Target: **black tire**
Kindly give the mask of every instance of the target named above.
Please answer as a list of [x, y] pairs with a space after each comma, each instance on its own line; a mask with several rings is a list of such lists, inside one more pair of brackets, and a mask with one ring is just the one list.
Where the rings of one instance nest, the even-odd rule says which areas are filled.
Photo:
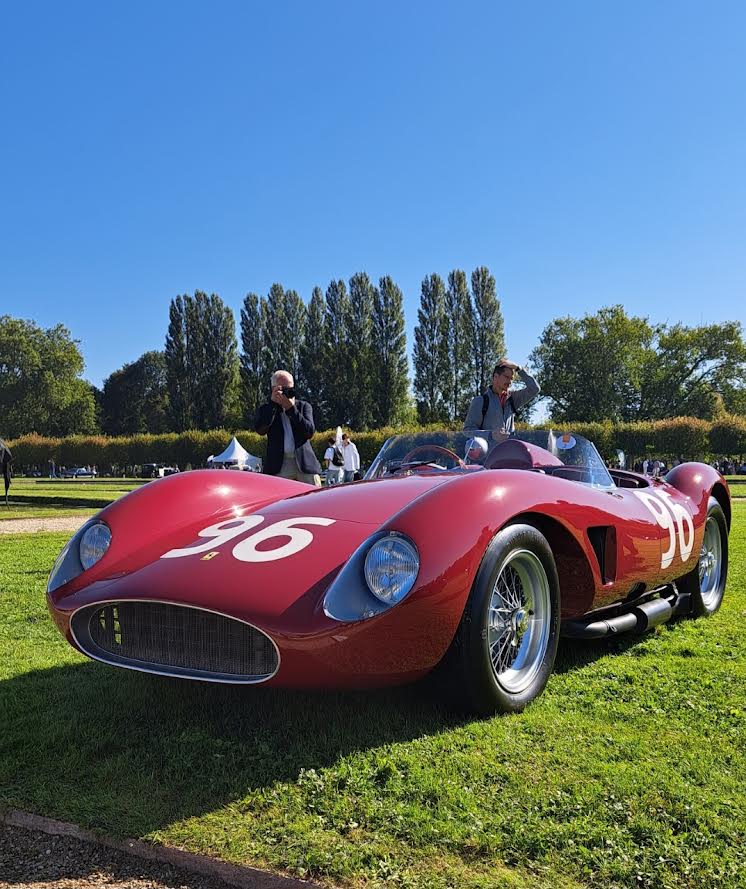
[[543, 691], [553, 668], [559, 636], [560, 602], [559, 581], [552, 552], [544, 536], [532, 526], [517, 523], [501, 530], [489, 544], [468, 599], [447, 662], [449, 684], [462, 706], [470, 712], [486, 715], [502, 712], [519, 712]]
[[715, 497], [710, 497], [705, 525], [705, 531], [697, 565], [691, 572], [677, 582], [678, 590], [691, 595], [691, 615], [695, 617], [708, 616], [715, 613], [721, 605], [726, 585], [728, 569], [728, 534], [727, 523], [722, 509]]

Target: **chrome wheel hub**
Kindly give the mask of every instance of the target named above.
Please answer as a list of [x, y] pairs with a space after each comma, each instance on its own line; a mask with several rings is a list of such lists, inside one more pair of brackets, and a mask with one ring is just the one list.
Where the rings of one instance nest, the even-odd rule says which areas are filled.
[[529, 550], [516, 550], [508, 556], [494, 585], [489, 606], [487, 634], [487, 642], [494, 675], [500, 685], [511, 694], [520, 693], [532, 683], [540, 669], [548, 645], [551, 610], [548, 578], [540, 559]]
[[705, 529], [698, 567], [701, 594], [705, 605], [709, 608], [715, 607], [720, 593], [720, 583], [722, 571], [722, 544], [719, 524], [713, 516], [709, 516], [706, 522]]

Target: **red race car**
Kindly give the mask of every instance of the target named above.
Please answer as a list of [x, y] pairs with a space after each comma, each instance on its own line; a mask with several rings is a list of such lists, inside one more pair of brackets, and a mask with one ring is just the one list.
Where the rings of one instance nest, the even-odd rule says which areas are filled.
[[109, 505], [76, 533], [55, 562], [48, 584], [49, 608], [62, 634], [85, 655], [115, 666], [189, 679], [302, 688], [383, 686], [415, 680], [439, 665], [464, 706], [475, 712], [519, 711], [542, 691], [552, 670], [560, 633], [585, 639], [645, 630], [678, 615], [708, 616], [719, 608], [726, 584], [731, 507], [728, 486], [716, 469], [700, 463], [679, 464], [663, 480], [606, 467], [591, 442], [577, 435], [530, 430], [496, 445], [486, 431], [405, 434], [388, 440], [361, 482], [321, 489], [288, 480], [251, 473], [187, 472], [154, 482]]

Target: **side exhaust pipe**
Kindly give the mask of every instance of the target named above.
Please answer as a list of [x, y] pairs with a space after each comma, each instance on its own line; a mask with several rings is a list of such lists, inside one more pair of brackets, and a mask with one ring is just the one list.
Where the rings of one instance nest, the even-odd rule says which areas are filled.
[[683, 613], [678, 606], [678, 600], [676, 596], [671, 600], [664, 598], [657, 598], [642, 603], [623, 613], [604, 618], [599, 618], [589, 621], [567, 621], [562, 624], [562, 634], [568, 638], [588, 639], [597, 639], [629, 632], [643, 633], [657, 625], [666, 622], [676, 613]]

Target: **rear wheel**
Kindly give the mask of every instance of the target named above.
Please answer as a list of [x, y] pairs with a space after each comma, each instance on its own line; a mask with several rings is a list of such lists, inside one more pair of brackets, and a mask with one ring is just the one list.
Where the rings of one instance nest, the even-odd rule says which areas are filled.
[[542, 534], [531, 526], [515, 524], [505, 528], [497, 534], [487, 549], [468, 600], [454, 644], [451, 661], [452, 678], [457, 694], [470, 710], [486, 715], [498, 712], [519, 712], [543, 690], [553, 668], [559, 635], [559, 582], [551, 549]]
[[716, 499], [711, 497], [709, 502], [704, 534], [697, 567], [677, 583], [679, 590], [691, 595], [691, 614], [696, 617], [707, 616], [716, 612], [722, 603], [728, 571], [728, 536], [726, 520], [722, 509]]

